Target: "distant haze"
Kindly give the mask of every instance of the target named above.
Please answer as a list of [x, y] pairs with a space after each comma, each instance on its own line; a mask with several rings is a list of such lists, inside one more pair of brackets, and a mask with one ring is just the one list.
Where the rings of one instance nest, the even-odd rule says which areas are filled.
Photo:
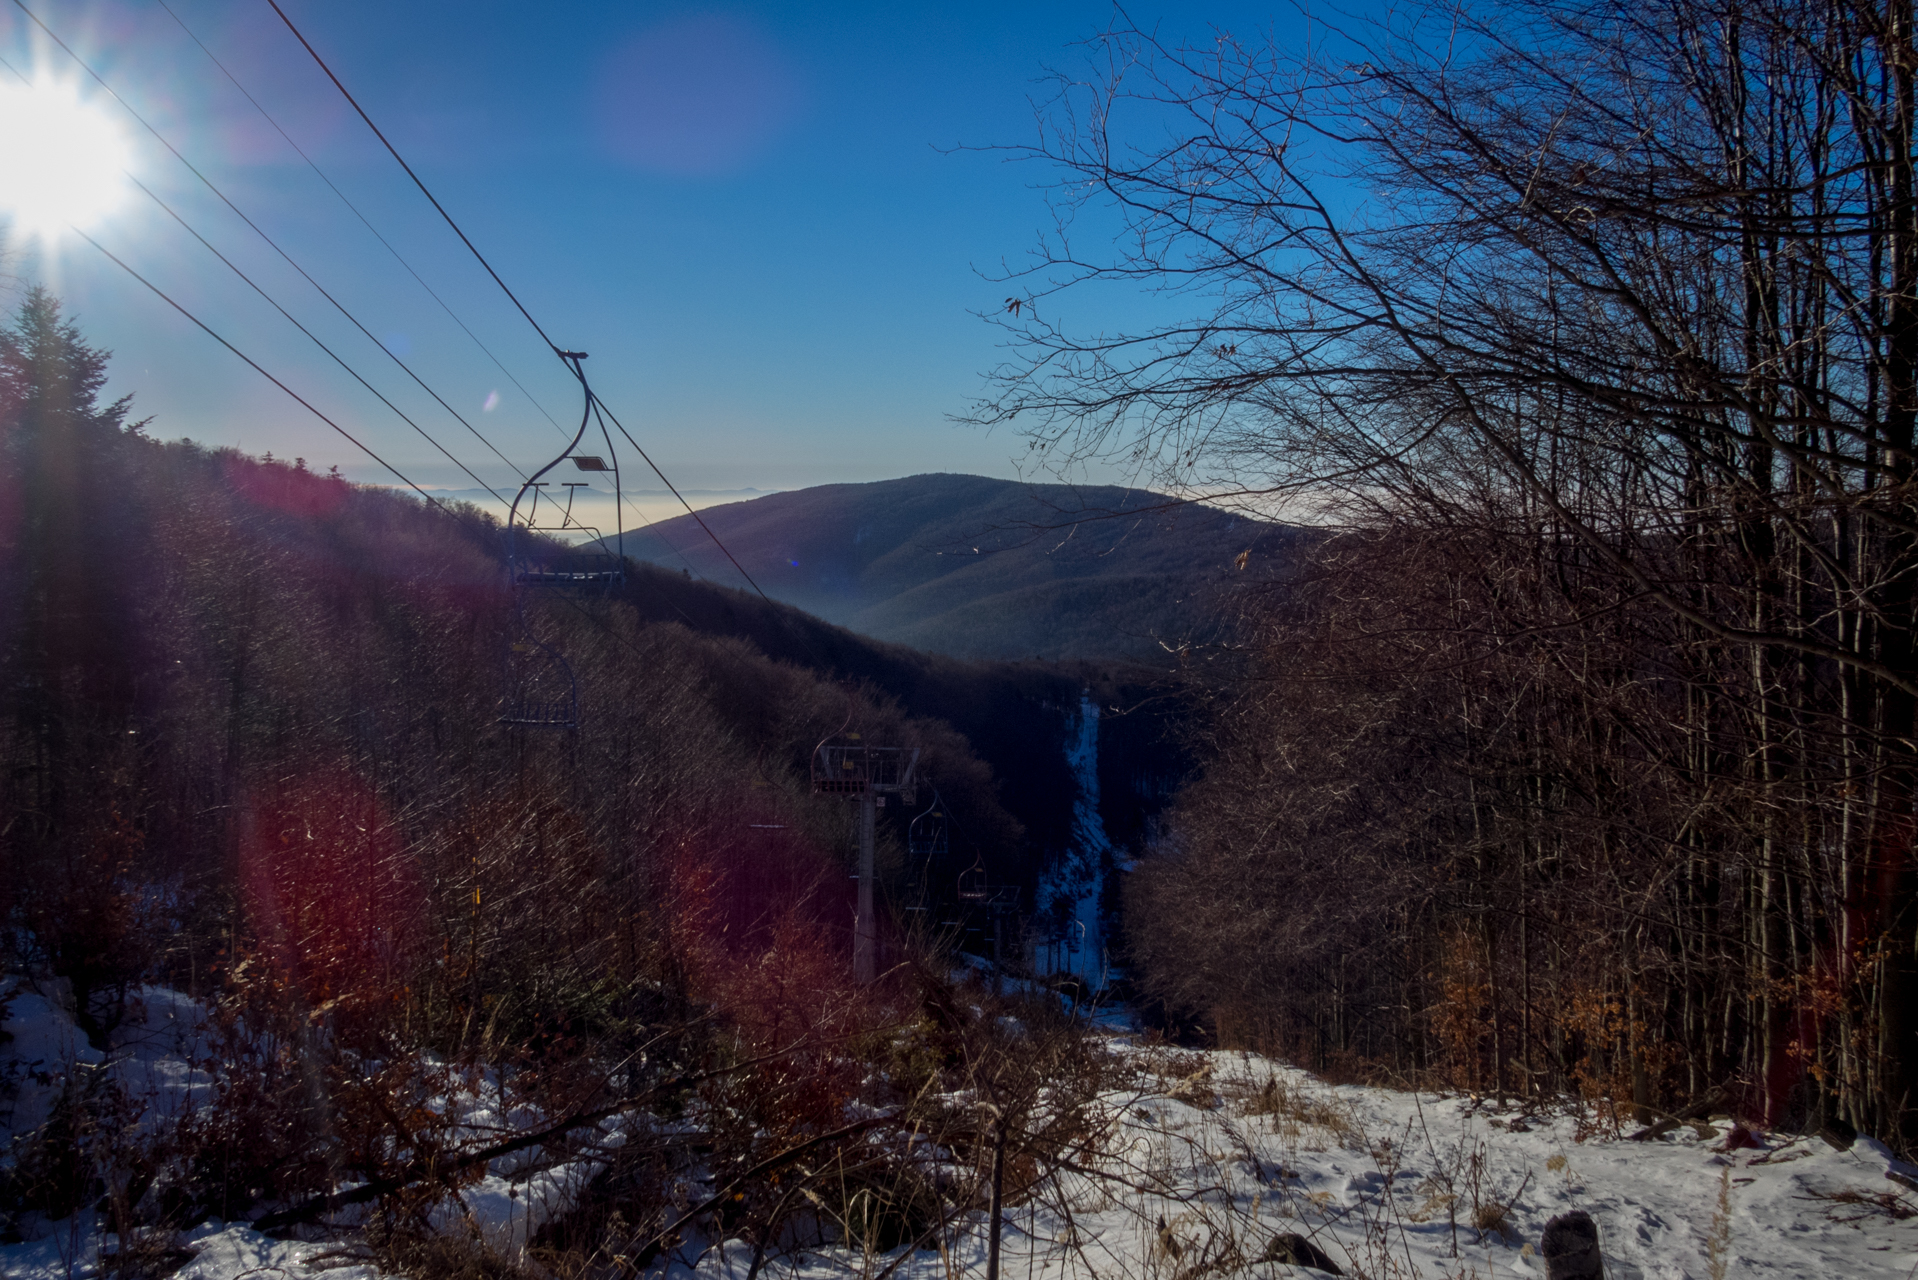
[[[863, 484], [827, 485], [714, 506], [701, 517], [766, 594], [864, 634], [958, 657], [1010, 659], [1124, 658], [1163, 661], [1181, 643], [1218, 638], [1236, 591], [1286, 575], [1302, 532], [1295, 528], [1115, 486], [1028, 485], [978, 476], [936, 474]], [[746, 583], [696, 521], [684, 514], [625, 539], [626, 554], [733, 586]]]
[[[616, 520], [621, 520], [629, 533], [643, 531], [648, 525], [685, 515], [688, 506], [699, 509], [760, 498], [777, 491], [752, 488], [680, 490], [680, 497], [665, 490], [623, 491], [623, 501], [616, 505], [611, 490], [603, 486], [576, 489], [571, 508], [574, 521], [590, 526], [607, 539], [615, 537]], [[467, 501], [499, 517], [505, 513], [501, 498], [510, 503], [518, 491], [518, 485], [508, 481], [489, 491], [482, 488], [427, 487], [426, 492], [437, 499]], [[536, 520], [544, 527], [555, 510], [553, 502], [565, 503], [562, 480], [546, 488]], [[591, 540], [589, 534], [555, 535], [572, 542]]]

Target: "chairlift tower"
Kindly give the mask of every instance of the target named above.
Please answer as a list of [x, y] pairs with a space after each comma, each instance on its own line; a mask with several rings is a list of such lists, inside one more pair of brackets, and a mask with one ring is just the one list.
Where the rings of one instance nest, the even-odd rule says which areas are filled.
[[812, 787], [815, 793], [841, 796], [859, 805], [859, 848], [857, 906], [854, 946], [854, 978], [863, 985], [876, 978], [877, 933], [874, 900], [876, 810], [892, 795], [909, 804], [916, 798], [915, 773], [919, 749], [868, 746], [858, 733], [847, 733], [823, 740], [814, 750], [811, 767]]

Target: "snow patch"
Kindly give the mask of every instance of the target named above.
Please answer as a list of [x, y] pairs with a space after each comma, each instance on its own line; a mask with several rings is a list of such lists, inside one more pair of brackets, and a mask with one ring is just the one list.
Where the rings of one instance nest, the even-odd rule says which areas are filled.
[[1066, 936], [1062, 944], [1035, 958], [1051, 972], [1073, 974], [1094, 990], [1102, 989], [1109, 975], [1106, 936], [1100, 907], [1107, 869], [1114, 852], [1101, 815], [1098, 764], [1099, 708], [1088, 689], [1081, 696], [1076, 732], [1068, 742], [1065, 755], [1075, 783], [1072, 843], [1065, 856], [1043, 873], [1038, 884], [1041, 910], [1062, 906]]

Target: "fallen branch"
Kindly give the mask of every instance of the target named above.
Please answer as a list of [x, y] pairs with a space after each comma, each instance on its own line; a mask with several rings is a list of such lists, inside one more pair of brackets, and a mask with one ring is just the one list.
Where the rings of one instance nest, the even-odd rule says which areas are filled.
[[717, 1070], [677, 1076], [607, 1106], [572, 1115], [546, 1128], [521, 1134], [486, 1147], [451, 1154], [437, 1149], [414, 1159], [396, 1174], [373, 1180], [344, 1192], [328, 1192], [253, 1222], [253, 1229], [267, 1233], [316, 1219], [337, 1208], [369, 1202], [419, 1183], [446, 1182], [453, 1174], [532, 1147], [541, 1146], [555, 1138], [656, 1101], [660, 1096], [782, 1057], [803, 1046], [797, 1045]]
[[727, 1201], [740, 1186], [804, 1155], [812, 1149], [838, 1139], [896, 1120], [897, 1116], [890, 1114], [867, 1119], [815, 1137], [767, 1158], [740, 1174], [706, 1200], [682, 1214], [676, 1222], [660, 1232], [635, 1252], [635, 1256], [647, 1261], [683, 1223], [696, 1219]]
[[640, 1099], [628, 1099], [610, 1107], [575, 1115], [544, 1129], [523, 1134], [478, 1150], [449, 1155], [441, 1153], [409, 1163], [399, 1174], [367, 1182], [349, 1190], [316, 1196], [298, 1205], [264, 1217], [251, 1225], [264, 1234], [313, 1220], [336, 1208], [368, 1202], [420, 1182], [443, 1181], [451, 1174], [544, 1143], [573, 1130], [605, 1120], [637, 1105]]
[[[1722, 1087], [1714, 1087], [1676, 1112], [1670, 1113], [1657, 1112], [1663, 1117], [1655, 1123], [1627, 1136], [1630, 1141], [1648, 1141], [1658, 1138], [1707, 1113], [1723, 1101], [1726, 1095]], [[1642, 1109], [1656, 1112], [1657, 1108], [1645, 1107]]]

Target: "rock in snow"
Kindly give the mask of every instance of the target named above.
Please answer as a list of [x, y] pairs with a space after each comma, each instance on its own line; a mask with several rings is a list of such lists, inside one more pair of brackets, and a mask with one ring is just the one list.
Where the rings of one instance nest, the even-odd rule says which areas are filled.
[[1545, 1262], [1548, 1280], [1600, 1280], [1603, 1270], [1597, 1228], [1589, 1214], [1579, 1210], [1552, 1218], [1543, 1232], [1539, 1251]]

